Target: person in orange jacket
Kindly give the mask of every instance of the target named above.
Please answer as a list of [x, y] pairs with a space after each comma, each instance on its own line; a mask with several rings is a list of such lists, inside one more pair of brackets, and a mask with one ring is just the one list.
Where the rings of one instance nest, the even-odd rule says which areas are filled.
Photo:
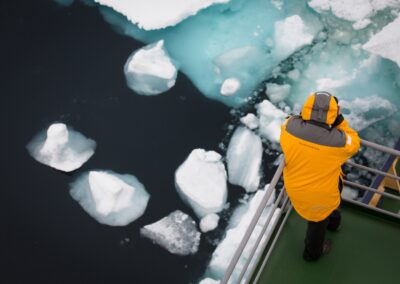
[[328, 253], [331, 247], [331, 240], [325, 240], [326, 229], [335, 231], [340, 227], [341, 216], [338, 208], [340, 204], [340, 193], [343, 183], [343, 174], [341, 167], [346, 161], [357, 152], [360, 146], [360, 139], [356, 131], [350, 128], [340, 111], [337, 98], [326, 92], [316, 92], [308, 96], [299, 116], [292, 116], [286, 119], [282, 126], [280, 140], [285, 160], [285, 167], [283, 173], [284, 184], [288, 195], [297, 213], [303, 218], [308, 221], [303, 258], [308, 261], [315, 261], [324, 254]]

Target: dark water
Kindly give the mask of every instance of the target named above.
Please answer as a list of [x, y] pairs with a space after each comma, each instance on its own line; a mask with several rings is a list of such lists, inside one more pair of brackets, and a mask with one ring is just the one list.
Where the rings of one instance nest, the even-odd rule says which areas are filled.
[[[122, 68], [130, 53], [142, 44], [117, 34], [103, 20], [96, 9], [77, 3], [66, 9], [49, 0], [31, 1], [11, 0], [0, 3], [1, 55], [1, 120], [2, 124], [1, 187], [0, 194], [2, 223], [0, 238], [1, 283], [187, 283], [195, 281], [204, 271], [207, 260], [212, 250], [211, 246], [203, 237], [199, 253], [194, 256], [184, 257], [175, 256], [139, 236], [140, 227], [163, 217], [178, 208], [194, 216], [193, 212], [181, 202], [174, 188], [174, 172], [192, 150], [198, 147], [218, 151], [218, 144], [226, 134], [224, 126], [230, 120], [229, 109], [222, 105], [204, 98], [181, 73], [176, 85], [170, 92], [154, 97], [143, 97], [135, 94], [126, 87]], [[111, 227], [97, 223], [69, 196], [68, 185], [78, 174], [91, 169], [110, 169], [116, 172], [133, 174], [146, 186], [151, 198], [144, 216], [126, 227]], [[67, 175], [37, 163], [28, 154], [25, 147], [34, 134], [56, 121], [64, 122], [97, 141], [98, 146], [92, 159], [72, 175]], [[120, 243], [126, 236], [131, 242]]]

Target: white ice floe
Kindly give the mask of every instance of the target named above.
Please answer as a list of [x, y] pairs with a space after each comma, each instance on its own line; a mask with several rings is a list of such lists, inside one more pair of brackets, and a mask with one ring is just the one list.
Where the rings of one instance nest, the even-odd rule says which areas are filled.
[[240, 89], [240, 85], [241, 85], [239, 80], [235, 78], [229, 78], [225, 80], [224, 81], [222, 85], [220, 91], [221, 95], [228, 96], [233, 95]]
[[283, 85], [272, 83], [268, 83], [266, 84], [267, 90], [268, 91], [266, 91], [272, 103], [278, 103], [282, 101], [289, 95], [291, 87], [289, 84], [281, 84]]
[[207, 215], [200, 220], [200, 222], [199, 227], [200, 225], [200, 230], [205, 233], [213, 230], [217, 228], [219, 222], [219, 218], [220, 219], [218, 215], [214, 213]]
[[94, 140], [86, 138], [85, 136], [62, 123], [54, 123], [45, 131], [43, 131], [38, 134], [31, 140], [27, 146], [27, 148], [31, 156], [36, 160], [41, 163], [61, 171], [70, 172], [80, 168], [94, 153], [96, 147], [96, 143]]
[[[256, 210], [265, 194], [266, 190], [260, 190], [251, 198], [250, 202], [239, 206], [233, 214], [229, 222], [228, 229], [224, 238], [217, 247], [213, 254], [207, 270], [206, 275], [215, 279], [222, 279], [227, 268], [235, 252], [235, 250], [239, 245], [254, 215]], [[252, 235], [236, 267], [231, 279], [233, 284], [235, 283], [234, 279], [237, 277], [249, 255], [252, 248], [262, 229], [262, 226], [266, 221], [271, 211], [271, 205], [275, 198], [273, 193], [266, 207], [262, 214], [260, 219], [256, 226]], [[278, 220], [276, 219], [279, 209], [274, 214], [266, 233], [270, 233], [270, 227]], [[257, 249], [256, 255], [262, 252]], [[262, 241], [263, 243], [265, 240], [265, 235]], [[253, 261], [250, 266], [254, 265]]]
[[220, 284], [220, 281], [215, 280], [210, 278], [206, 278], [202, 280], [198, 283], [201, 284]]
[[117, 174], [111, 171], [91, 171], [81, 175], [70, 185], [70, 193], [73, 198], [78, 201], [85, 211], [100, 223], [112, 226], [124, 226], [139, 218], [145, 211], [148, 201], [150, 197], [142, 184], [134, 176], [127, 174]]
[[379, 32], [370, 38], [370, 39], [367, 43], [363, 45], [363, 49], [364, 49], [372, 53], [391, 60], [397, 63], [400, 68], [400, 17], [396, 17], [398, 18], [386, 26]]
[[257, 106], [258, 113], [260, 124], [259, 132], [262, 136], [266, 138], [272, 142], [279, 142], [281, 129], [281, 126], [285, 119], [287, 115], [281, 110], [276, 107], [270, 102], [267, 100], [265, 100]]
[[387, 8], [391, 8], [400, 7], [400, 2], [396, 0], [353, 0], [349, 1], [341, 0], [312, 0], [308, 2], [309, 6], [319, 13], [330, 11], [338, 18], [354, 22], [353, 27], [355, 30], [364, 28], [371, 23], [370, 17], [374, 16], [377, 12], [383, 10]]
[[240, 119], [241, 122], [250, 129], [254, 130], [255, 129], [259, 127], [259, 123], [258, 119], [254, 114], [250, 113], [247, 114], [247, 115], [241, 118]]
[[98, 3], [109, 7], [129, 18], [127, 19], [145, 30], [149, 30], [162, 29], [170, 26], [174, 26], [188, 17], [196, 14], [201, 10], [215, 4], [228, 2], [231, 0], [144, 0], [94, 0]]
[[177, 170], [175, 174], [175, 181], [177, 191], [185, 203], [187, 203], [194, 211], [200, 219], [208, 214], [220, 212], [223, 208], [227, 199], [227, 176], [224, 164], [223, 164], [221, 155], [213, 151], [206, 151], [202, 149], [194, 149], [181, 166]]
[[157, 95], [166, 91], [173, 87], [175, 85], [177, 74], [177, 68], [167, 53], [164, 47], [164, 41], [161, 40], [153, 44], [148, 45], [134, 52], [128, 59], [124, 67], [124, 71], [128, 87], [137, 93], [143, 95]]
[[261, 138], [250, 130], [244, 127], [238, 127], [235, 131], [229, 143], [227, 154], [227, 162], [229, 181], [230, 183], [241, 186], [248, 192], [252, 192], [257, 190], [260, 182], [261, 174], [262, 153], [263, 151]]
[[142, 235], [150, 239], [157, 244], [169, 251], [170, 253], [180, 255], [186, 255], [195, 254], [198, 250], [201, 234], [197, 229], [195, 221], [188, 215], [178, 210], [176, 210], [155, 223], [144, 226], [140, 231]]
[[293, 15], [281, 21], [277, 21], [275, 24], [275, 31], [274, 36], [276, 57], [282, 60], [286, 58], [294, 52], [298, 50], [303, 46], [311, 44], [313, 39], [313, 35], [307, 31], [307, 28], [299, 15]]

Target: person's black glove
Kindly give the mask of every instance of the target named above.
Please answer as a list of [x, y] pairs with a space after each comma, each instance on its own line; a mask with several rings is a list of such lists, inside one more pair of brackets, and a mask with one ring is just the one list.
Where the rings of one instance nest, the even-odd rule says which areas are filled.
[[340, 112], [332, 125], [332, 127], [335, 127], [339, 125], [343, 122], [344, 118], [342, 114]]

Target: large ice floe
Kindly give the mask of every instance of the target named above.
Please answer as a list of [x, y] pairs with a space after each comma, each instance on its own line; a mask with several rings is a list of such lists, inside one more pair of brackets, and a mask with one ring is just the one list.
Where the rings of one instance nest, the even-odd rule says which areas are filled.
[[86, 138], [85, 136], [62, 123], [53, 123], [47, 130], [43, 130], [32, 139], [27, 146], [28, 151], [33, 158], [39, 162], [46, 165], [61, 171], [70, 172], [80, 168], [94, 153], [96, 147], [96, 143], [94, 140]]
[[[248, 203], [243, 204], [236, 208], [229, 222], [226, 234], [213, 253], [206, 272], [205, 276], [215, 280], [221, 280], [235, 252], [235, 248], [237, 248], [242, 239], [249, 224], [266, 192], [266, 190], [258, 190]], [[266, 221], [271, 212], [272, 204], [275, 200], [274, 194], [272, 194], [266, 206], [242, 255], [231, 278], [233, 284], [234, 283], [234, 279], [238, 277], [241, 269], [244, 265], [249, 256], [251, 250], [262, 229], [263, 225]], [[269, 226], [266, 231], [270, 233], [270, 229], [277, 220], [276, 216], [280, 212], [277, 208], [272, 218]], [[265, 243], [265, 235], [261, 241]], [[256, 255], [260, 253], [260, 250], [256, 251]], [[252, 261], [250, 267], [255, 264]]]
[[364, 49], [370, 52], [391, 60], [395, 62], [400, 66], [400, 17], [396, 17], [398, 18], [386, 26], [379, 32], [370, 38], [368, 42], [363, 45]]
[[197, 252], [199, 246], [201, 233], [197, 229], [195, 221], [188, 215], [178, 210], [176, 210], [155, 223], [144, 226], [141, 230], [141, 234], [167, 250], [172, 254], [185, 255], [193, 254]]
[[136, 51], [129, 57], [124, 67], [124, 71], [128, 86], [137, 93], [143, 95], [157, 95], [166, 91], [175, 85], [177, 74], [177, 68], [169, 57], [163, 46], [164, 42], [161, 40], [156, 43], [151, 44]]
[[235, 131], [229, 143], [227, 154], [227, 161], [229, 181], [230, 183], [241, 186], [248, 192], [252, 192], [257, 190], [260, 183], [261, 173], [262, 154], [263, 150], [261, 138], [246, 127], [238, 127]]
[[80, 175], [70, 186], [70, 193], [73, 199], [79, 202], [83, 209], [100, 223], [112, 226], [124, 226], [134, 221], [144, 214], [150, 196], [143, 185], [139, 182], [137, 178], [128, 174], [117, 174], [110, 171], [91, 171]]
[[215, 213], [219, 212], [223, 209], [227, 199], [227, 176], [224, 164], [223, 164], [221, 155], [213, 151], [206, 151], [202, 149], [194, 149], [181, 166], [176, 170], [175, 177], [176, 188], [183, 201], [193, 209], [197, 216], [201, 218], [211, 213]]
[[133, 23], [146, 30], [160, 29], [175, 25], [190, 16], [194, 15], [203, 9], [214, 4], [229, 2], [231, 0], [144, 0], [95, 0], [95, 2], [111, 7], [125, 16]]

